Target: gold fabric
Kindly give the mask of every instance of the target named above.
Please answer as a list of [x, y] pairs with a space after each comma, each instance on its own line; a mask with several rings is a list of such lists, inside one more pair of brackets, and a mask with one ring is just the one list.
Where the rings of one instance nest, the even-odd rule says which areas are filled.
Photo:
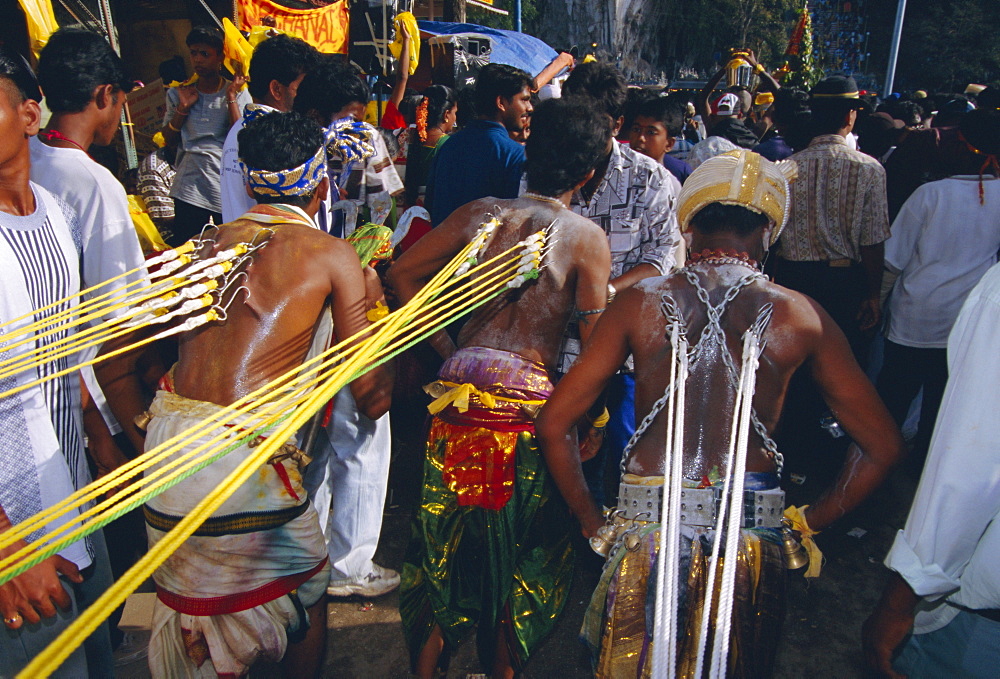
[[[625, 554], [620, 564], [617, 576], [617, 593], [612, 612], [606, 619], [599, 662], [594, 674], [598, 677], [635, 677], [645, 642], [646, 626], [645, 621], [646, 583], [650, 576], [651, 562], [641, 550]], [[644, 542], [651, 541], [659, 549], [659, 531], [653, 531]], [[649, 676], [648, 667], [643, 676]]]
[[772, 163], [755, 153], [741, 149], [721, 154], [705, 161], [686, 179], [678, 198], [678, 220], [682, 231], [690, 230], [690, 219], [701, 209], [712, 203], [718, 203], [738, 205], [767, 216], [774, 225], [771, 235], [771, 243], [775, 242], [786, 222], [789, 210], [789, 181], [795, 178], [796, 168], [792, 163]]
[[[736, 590], [727, 677], [756, 677], [769, 676], [784, 609], [784, 566], [779, 545], [770, 540], [775, 531], [742, 531], [738, 555]], [[595, 668], [595, 676], [600, 679], [651, 678], [653, 642], [647, 625], [654, 596], [648, 588], [655, 585], [655, 555], [659, 550], [659, 530], [656, 524], [636, 522], [644, 526], [642, 540], [637, 551], [626, 551], [618, 562], [604, 601], [600, 602], [604, 610], [600, 641], [600, 655]], [[690, 550], [690, 561], [682, 561], [682, 605], [679, 615], [678, 677], [694, 678], [697, 659], [698, 633], [708, 581], [707, 572], [710, 548], [696, 535], [681, 538]], [[724, 557], [720, 557], [706, 646], [711, 649]], [[594, 598], [605, 595], [599, 591]]]

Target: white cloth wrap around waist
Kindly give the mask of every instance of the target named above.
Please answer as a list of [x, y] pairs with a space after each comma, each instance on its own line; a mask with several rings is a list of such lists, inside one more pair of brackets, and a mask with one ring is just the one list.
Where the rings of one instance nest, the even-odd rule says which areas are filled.
[[[305, 511], [277, 527], [211, 536], [192, 536], [153, 574], [160, 589], [185, 597], [210, 599], [250, 592], [282, 578], [310, 571], [327, 558], [326, 546], [313, 506], [307, 505]], [[258, 657], [279, 661], [287, 648], [287, 630], [297, 628], [300, 616], [291, 597], [283, 595], [249, 609], [223, 615], [189, 615], [173, 610], [158, 599], [154, 609], [153, 632], [149, 649], [150, 667], [155, 677], [199, 677], [219, 675], [243, 676]], [[286, 472], [289, 486], [280, 478], [274, 464], [265, 463], [250, 480], [243, 484], [212, 518], [231, 517], [236, 526], [240, 515], [291, 509], [308, 501], [296, 460], [286, 459], [278, 462]], [[252, 449], [243, 444], [206, 468], [185, 479], [147, 504], [151, 509], [171, 516], [184, 516], [242, 462]], [[221, 408], [217, 405], [188, 399], [160, 390], [151, 408], [152, 417], [145, 442], [149, 449], [184, 432]], [[322, 597], [329, 579], [329, 565], [298, 587], [297, 596], [306, 608]], [[202, 428], [186, 441], [188, 450], [211, 437], [219, 428]], [[150, 548], [167, 533], [146, 524]], [[237, 428], [251, 416], [226, 420]], [[210, 662], [196, 652], [199, 646], [208, 650]]]
[[[183, 596], [196, 597], [216, 597], [253, 590], [282, 577], [307, 572], [328, 556], [314, 508], [310, 505], [300, 514], [279, 526], [262, 530], [210, 536], [192, 536], [155, 572], [154, 579], [160, 587]], [[272, 464], [265, 463], [211, 518], [230, 517], [236, 522], [238, 515], [292, 509], [308, 501], [295, 459], [285, 459], [278, 463], [285, 469], [291, 488], [299, 498], [294, 499]], [[183, 517], [226, 477], [252, 450], [244, 445], [150, 501], [147, 506], [157, 512], [176, 517]], [[146, 439], [147, 448], [151, 448], [186, 430], [204, 419], [207, 410], [220, 407], [160, 391], [151, 407], [152, 417]], [[193, 447], [212, 435], [212, 429], [203, 429], [201, 434], [190, 437], [186, 447]], [[146, 523], [151, 548], [166, 533]]]
[[[280, 462], [287, 474], [290, 486], [297, 497], [293, 496], [273, 465], [265, 463], [252, 478], [244, 484], [213, 514], [213, 518], [237, 513], [281, 510], [296, 506], [305, 501], [306, 493], [302, 486], [298, 462], [293, 459], [286, 459]], [[253, 449], [244, 444], [149, 501], [146, 505], [159, 512], [179, 516], [187, 514], [245, 460]], [[146, 442], [147, 450], [185, 431], [208, 417], [218, 414], [223, 408], [215, 404], [186, 398], [166, 391], [159, 391], [150, 408], [152, 419], [148, 427]], [[186, 438], [184, 449], [175, 454], [175, 458], [224, 432], [229, 433], [234, 444], [245, 434], [240, 427], [255, 424], [255, 416], [251, 413], [235, 417], [225, 416], [222, 424], [197, 429], [197, 433]]]

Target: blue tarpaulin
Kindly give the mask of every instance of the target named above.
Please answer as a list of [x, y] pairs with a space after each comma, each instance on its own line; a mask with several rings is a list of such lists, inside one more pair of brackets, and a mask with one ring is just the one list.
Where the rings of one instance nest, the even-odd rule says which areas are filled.
[[519, 68], [534, 76], [541, 72], [557, 55], [556, 51], [540, 39], [523, 33], [486, 27], [474, 24], [464, 23], [419, 21], [418, 26], [422, 32], [438, 35], [476, 34], [488, 36], [491, 42], [490, 62], [506, 64]]

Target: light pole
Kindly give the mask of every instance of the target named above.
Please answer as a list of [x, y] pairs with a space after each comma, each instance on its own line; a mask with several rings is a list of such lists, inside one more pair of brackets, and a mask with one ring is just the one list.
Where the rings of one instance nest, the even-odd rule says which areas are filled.
[[903, 23], [905, 10], [906, 0], [899, 0], [890, 51], [885, 84], [884, 97], [888, 96], [892, 93], [894, 80], [894, 74], [896, 66]]

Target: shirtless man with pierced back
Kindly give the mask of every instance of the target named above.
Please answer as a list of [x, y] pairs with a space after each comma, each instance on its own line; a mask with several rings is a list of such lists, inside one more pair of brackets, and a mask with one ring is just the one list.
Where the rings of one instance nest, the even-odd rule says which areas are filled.
[[[366, 310], [383, 298], [376, 274], [363, 269], [352, 246], [317, 229], [311, 221], [327, 193], [324, 134], [317, 125], [297, 113], [272, 113], [248, 124], [239, 134], [240, 155], [248, 170], [248, 187], [259, 204], [234, 222], [218, 227], [216, 251], [265, 240], [267, 245], [254, 251], [240, 290], [228, 307], [225, 319], [181, 336], [178, 365], [152, 404], [146, 444], [147, 451], [304, 362], [311, 347], [326, 349], [323, 320], [330, 307], [335, 337], [341, 340], [367, 328]], [[321, 668], [326, 638], [325, 592], [329, 578], [326, 547], [315, 511], [302, 485], [303, 456], [281, 449], [153, 574], [158, 588], [149, 658], [155, 676], [184, 676], [209, 659], [219, 674], [243, 676], [257, 657], [282, 660], [287, 677], [315, 677]], [[245, 444], [147, 503], [145, 512], [151, 547], [251, 452]], [[388, 409], [392, 378], [388, 364], [353, 380], [350, 388], [363, 412], [377, 418]], [[217, 427], [192, 437], [188, 445], [193, 447], [217, 434]], [[226, 426], [239, 426], [245, 417], [225, 419]]]
[[[587, 489], [576, 452], [567, 435], [629, 353], [635, 357], [637, 423], [649, 414], [670, 384], [672, 350], [669, 313], [680, 318], [692, 351], [686, 388], [682, 459], [683, 487], [688, 496], [681, 520], [681, 600], [688, 602], [688, 618], [682, 603], [678, 620], [681, 637], [691, 639], [699, 618], [691, 613], [704, 590], [704, 577], [697, 578], [714, 537], [714, 517], [692, 516], [694, 507], [712, 509], [712, 488], [726, 472], [744, 334], [759, 319], [767, 319], [752, 405], [763, 435], [750, 426], [744, 486], [756, 499], [768, 491], [779, 493], [780, 456], [770, 438], [778, 424], [789, 379], [800, 366], [807, 365], [831, 409], [855, 443], [836, 483], [804, 511], [804, 532], [821, 530], [854, 508], [876, 488], [903, 451], [902, 437], [875, 391], [855, 361], [843, 333], [820, 306], [806, 296], [770, 283], [759, 271], [759, 264], [783, 223], [787, 183], [777, 167], [753, 153], [740, 151], [708, 160], [691, 175], [680, 194], [678, 215], [683, 229], [691, 234], [689, 265], [668, 276], [649, 279], [618, 295], [594, 330], [578, 362], [562, 380], [538, 418], [537, 429], [550, 472], [587, 538], [596, 536], [606, 521]], [[583, 632], [599, 652], [597, 676], [638, 676], [651, 657], [648, 647], [654, 631], [645, 626], [646, 579], [658, 550], [660, 505], [655, 492], [663, 486], [667, 409], [657, 413], [644, 433], [639, 429], [624, 463], [619, 506], [634, 538], [616, 535], [617, 547], [605, 568], [615, 569], [610, 588], [597, 590], [594, 606], [604, 613], [600, 626]], [[743, 530], [738, 570], [757, 557], [757, 577], [738, 577], [733, 632], [741, 640], [732, 642], [747, 676], [768, 676], [773, 661], [775, 634], [783, 614], [784, 568], [781, 551], [781, 509], [775, 509], [771, 522]], [[697, 652], [679, 641], [679, 663], [692, 662]], [[718, 323], [712, 323], [705, 300], [719, 311]], [[704, 501], [692, 500], [695, 491], [709, 493]], [[727, 367], [726, 353], [736, 372]]]
[[[548, 229], [548, 246], [539, 278], [505, 294], [473, 313], [458, 337], [458, 348], [444, 331], [432, 337], [432, 344], [446, 361], [435, 383], [424, 388], [436, 398], [427, 446], [422, 499], [402, 577], [400, 609], [415, 671], [421, 677], [433, 677], [442, 650], [452, 650], [475, 625], [482, 668], [497, 677], [512, 677], [552, 627], [565, 601], [572, 578], [572, 558], [565, 506], [559, 500], [534, 441], [533, 413], [549, 394], [565, 328], [575, 306], [584, 338], [606, 304], [610, 259], [606, 236], [596, 224], [567, 210], [572, 193], [588, 180], [612, 141], [609, 119], [574, 101], [554, 99], [536, 108], [526, 149], [528, 194], [514, 200], [482, 199], [464, 205], [413, 246], [390, 269], [389, 278], [400, 299], [408, 300], [473, 238], [492, 215], [500, 221], [479, 260], [485, 261], [541, 230]], [[471, 393], [467, 401], [459, 393]]]

